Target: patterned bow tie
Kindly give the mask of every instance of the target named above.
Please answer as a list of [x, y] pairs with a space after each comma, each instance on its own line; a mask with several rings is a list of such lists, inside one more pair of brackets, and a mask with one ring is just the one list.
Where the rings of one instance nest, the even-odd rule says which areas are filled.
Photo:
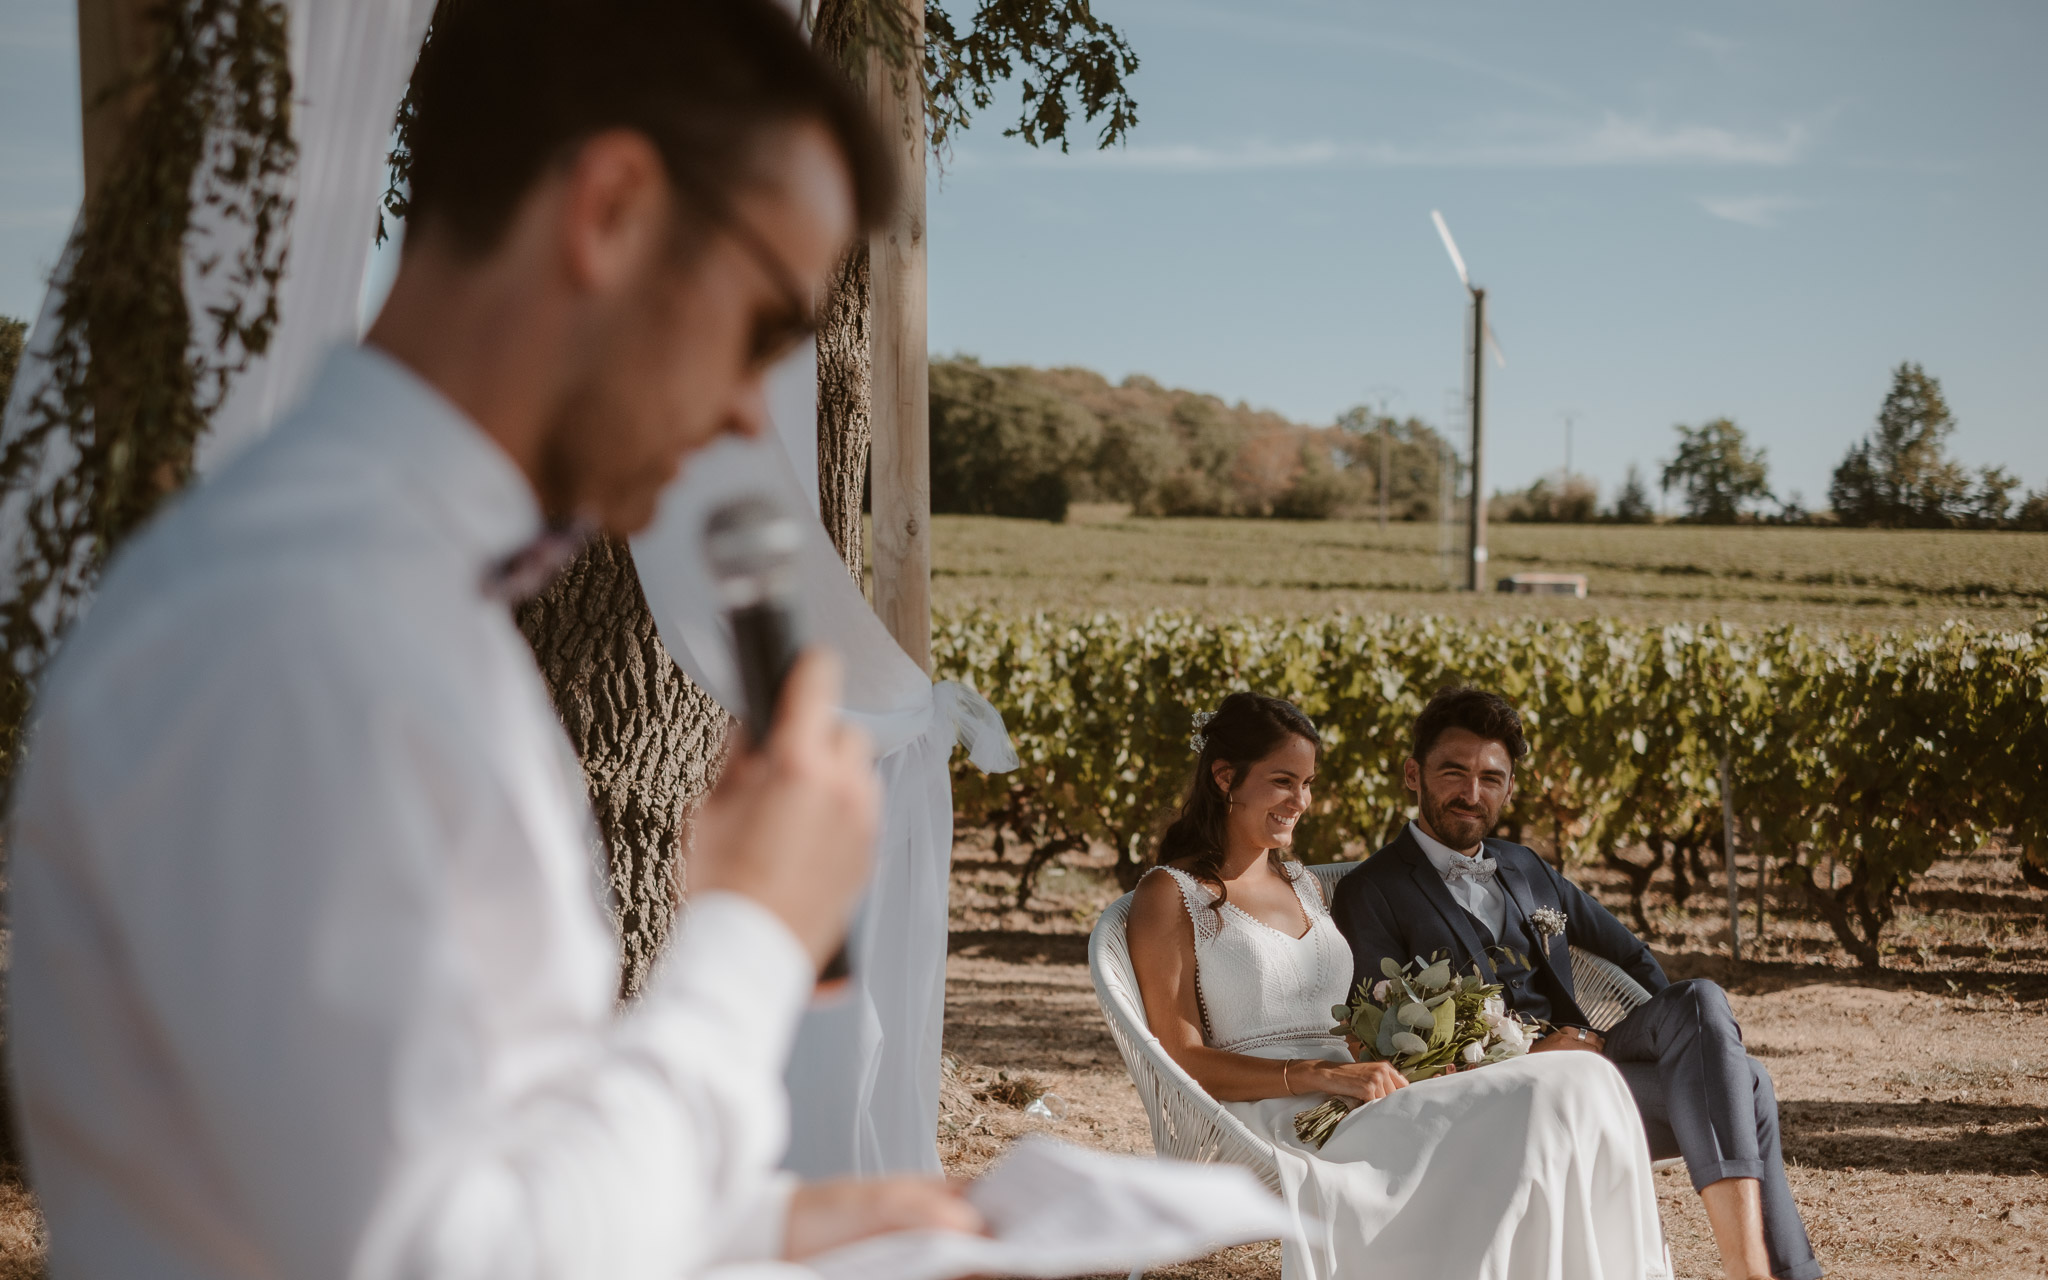
[[569, 523], [550, 526], [528, 543], [511, 553], [485, 574], [481, 589], [487, 598], [518, 604], [540, 593], [585, 547], [597, 531], [596, 522], [579, 518]]
[[1469, 858], [1461, 856], [1453, 860], [1443, 873], [1443, 877], [1447, 883], [1465, 879], [1481, 882], [1493, 881], [1497, 872], [1497, 863], [1489, 858]]

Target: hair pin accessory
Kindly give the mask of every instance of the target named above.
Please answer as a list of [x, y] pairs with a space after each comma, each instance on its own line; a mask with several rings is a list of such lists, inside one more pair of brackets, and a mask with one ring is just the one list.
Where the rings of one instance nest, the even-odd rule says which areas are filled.
[[1189, 739], [1191, 748], [1198, 754], [1206, 748], [1206, 727], [1214, 718], [1215, 713], [1210, 711], [1197, 712], [1193, 717], [1194, 732]]

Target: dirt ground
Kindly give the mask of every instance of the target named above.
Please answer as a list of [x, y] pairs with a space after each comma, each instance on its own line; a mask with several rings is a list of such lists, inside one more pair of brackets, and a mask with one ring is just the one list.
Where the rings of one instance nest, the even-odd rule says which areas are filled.
[[[1648, 901], [1653, 946], [1673, 977], [1709, 976], [1729, 987], [1750, 1048], [1771, 1067], [1781, 1100], [1789, 1175], [1822, 1262], [1832, 1276], [1863, 1280], [1951, 1275], [2016, 1280], [2048, 1277], [2048, 894], [2023, 886], [2011, 855], [1993, 849], [1935, 867], [1903, 913], [1883, 974], [1861, 974], [1816, 921], [1773, 904], [1760, 958], [1735, 968], [1726, 959], [1726, 918], [1673, 904], [1662, 879]], [[1098, 1010], [1086, 966], [1087, 928], [1118, 890], [1097, 867], [1106, 860], [1077, 855], [1048, 871], [1024, 910], [1014, 907], [1018, 864], [998, 860], [972, 832], [956, 852], [940, 1149], [950, 1171], [972, 1175], [1029, 1129], [1112, 1150], [1150, 1153], [1148, 1123]], [[1657, 1174], [1666, 1231], [1680, 1280], [1719, 1280], [1704, 1214], [1681, 1169]], [[39, 1280], [44, 1233], [31, 1197], [17, 1184], [0, 1182], [0, 1280]], [[1187, 1280], [1278, 1278], [1279, 1248], [1267, 1242], [1150, 1274]], [[1573, 874], [1619, 910], [1621, 877], [1606, 871]], [[1065, 1110], [1057, 1122], [1027, 1118], [1022, 1108], [1048, 1090]], [[1753, 905], [1754, 879], [1743, 882], [1746, 908]], [[1701, 892], [1690, 907], [1718, 906]]]
[[[2048, 1277], [2048, 894], [2026, 888], [2010, 855], [1990, 850], [1936, 867], [1905, 912], [1886, 972], [1863, 975], [1817, 921], [1772, 909], [1760, 960], [1733, 967], [1727, 959], [1726, 916], [1677, 909], [1660, 881], [1649, 903], [1656, 953], [1672, 977], [1712, 977], [1729, 989], [1749, 1047], [1772, 1071], [1780, 1094], [1789, 1177], [1822, 1263], [1834, 1277]], [[1014, 909], [1017, 867], [965, 843], [957, 852], [946, 1036], [949, 1074], [940, 1143], [949, 1170], [968, 1175], [987, 1164], [1012, 1137], [1031, 1129], [1118, 1151], [1151, 1151], [1145, 1115], [1099, 1013], [1086, 966], [1086, 926], [1116, 890], [1083, 858], [1050, 874], [1025, 910]], [[1665, 1228], [1680, 1280], [1718, 1280], [1721, 1274], [1704, 1216], [1682, 1168], [1656, 1175]], [[1153, 1275], [1219, 1280], [1279, 1276], [1279, 1247], [1268, 1243], [1237, 1249]], [[1026, 1119], [1019, 1107], [1041, 1088], [1065, 1103], [1064, 1121]], [[1613, 873], [1573, 872], [1617, 910], [1625, 900]], [[1753, 910], [1753, 880], [1745, 883], [1745, 907]]]

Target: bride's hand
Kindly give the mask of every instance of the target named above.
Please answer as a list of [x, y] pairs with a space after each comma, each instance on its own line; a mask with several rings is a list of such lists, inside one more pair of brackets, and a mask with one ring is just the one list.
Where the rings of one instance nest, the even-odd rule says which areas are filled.
[[1407, 1082], [1397, 1069], [1385, 1062], [1361, 1062], [1345, 1063], [1326, 1062], [1316, 1064], [1313, 1074], [1313, 1086], [1316, 1090], [1368, 1102], [1378, 1100], [1405, 1086]]

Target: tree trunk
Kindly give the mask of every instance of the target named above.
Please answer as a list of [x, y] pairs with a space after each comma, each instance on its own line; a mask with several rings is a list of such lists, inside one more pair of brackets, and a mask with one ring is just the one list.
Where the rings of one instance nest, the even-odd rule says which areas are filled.
[[[871, 447], [871, 281], [868, 243], [856, 242], [839, 266], [820, 310], [820, 329], [817, 339], [817, 467], [822, 521], [856, 582], [862, 582], [864, 570], [863, 504]], [[869, 16], [860, 0], [819, 0], [813, 15], [813, 40], [819, 50], [858, 82], [866, 77], [864, 46], [859, 25]]]
[[863, 582], [863, 504], [872, 438], [870, 412], [871, 371], [869, 251], [865, 242], [857, 243], [839, 265], [821, 311], [817, 343], [817, 468], [822, 521], [857, 584]]
[[606, 850], [608, 900], [621, 940], [620, 998], [636, 996], [664, 944], [684, 885], [680, 851], [687, 820], [716, 777], [730, 718], [673, 663], [658, 635], [626, 543], [598, 539], [542, 594], [520, 608], [517, 622], [533, 648], [558, 712], [579, 755]]

